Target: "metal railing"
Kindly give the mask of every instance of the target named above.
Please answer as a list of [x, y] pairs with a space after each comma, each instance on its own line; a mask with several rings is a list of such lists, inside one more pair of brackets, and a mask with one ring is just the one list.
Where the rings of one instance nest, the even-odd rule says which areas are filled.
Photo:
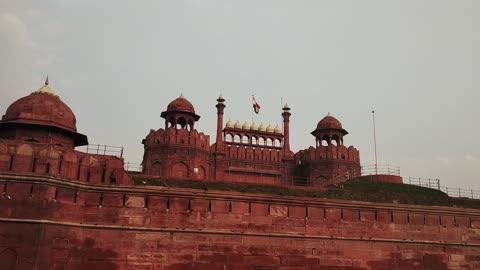
[[447, 194], [448, 196], [457, 198], [480, 199], [480, 190], [467, 189], [459, 188], [453, 188], [440, 185], [440, 181], [438, 178], [432, 179], [428, 178], [412, 177], [408, 177], [408, 184], [415, 185], [435, 189], [439, 190]]
[[129, 172], [142, 172], [143, 170], [143, 168], [142, 164], [139, 163], [135, 163], [128, 162], [124, 163], [124, 169]]
[[415, 177], [410, 177], [409, 175], [408, 179], [408, 183], [411, 185], [414, 185], [441, 190], [440, 180], [438, 179], [425, 178]]
[[388, 165], [367, 165], [361, 167], [361, 174], [362, 176], [369, 175], [389, 175], [400, 176], [400, 167], [396, 166]]
[[80, 151], [90, 154], [103, 155], [109, 155], [116, 156], [122, 158], [123, 156], [124, 147], [116, 146], [105, 145], [95, 144], [88, 144], [88, 145], [77, 147], [77, 150]]

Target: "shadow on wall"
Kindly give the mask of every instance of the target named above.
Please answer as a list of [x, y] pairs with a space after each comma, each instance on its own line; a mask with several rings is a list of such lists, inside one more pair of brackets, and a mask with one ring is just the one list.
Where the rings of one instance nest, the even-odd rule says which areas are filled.
[[75, 270], [81, 270], [85, 269], [92, 270], [115, 270], [120, 268], [112, 261], [118, 257], [118, 253], [112, 250], [95, 247], [95, 240], [91, 238], [86, 238], [82, 243], [81, 247], [72, 248], [69, 252], [68, 266], [64, 269]]

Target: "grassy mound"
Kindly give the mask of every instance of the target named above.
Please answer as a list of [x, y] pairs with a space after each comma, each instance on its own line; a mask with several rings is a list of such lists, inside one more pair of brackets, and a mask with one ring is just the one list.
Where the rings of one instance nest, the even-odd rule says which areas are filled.
[[394, 203], [420, 205], [443, 206], [449, 206], [475, 208], [480, 208], [480, 200], [474, 200], [451, 198], [446, 194], [438, 190], [413, 185], [377, 182], [373, 182], [364, 180], [357, 180], [346, 182], [341, 186], [322, 191], [301, 189], [293, 187], [289, 187], [240, 183], [234, 183], [207, 181], [166, 179], [154, 179], [134, 177], [135, 184], [140, 185], [160, 186], [206, 190], [228, 191], [248, 193], [259, 193], [272, 195], [304, 197], [364, 201], [369, 202]]

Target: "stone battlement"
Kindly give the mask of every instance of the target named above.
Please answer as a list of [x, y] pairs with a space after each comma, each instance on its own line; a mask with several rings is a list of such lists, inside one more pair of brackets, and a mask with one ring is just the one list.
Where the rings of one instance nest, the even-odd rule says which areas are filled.
[[[52, 269], [55, 265], [61, 269], [100, 269], [108, 265], [115, 269], [201, 269], [205, 263], [216, 269], [247, 269], [284, 267], [296, 269], [327, 269], [343, 265], [347, 269], [390, 269], [392, 263], [405, 265], [401, 269], [465, 269], [479, 264], [478, 253], [480, 249], [480, 210], [466, 209], [312, 199], [224, 192], [138, 186], [106, 186], [64, 181], [58, 178], [17, 174], [0, 174], [0, 185], [4, 191], [0, 199], [0, 223], [0, 239], [10, 247], [5, 259], [26, 258], [17, 264], [25, 269]], [[81, 257], [76, 250], [86, 250]]]

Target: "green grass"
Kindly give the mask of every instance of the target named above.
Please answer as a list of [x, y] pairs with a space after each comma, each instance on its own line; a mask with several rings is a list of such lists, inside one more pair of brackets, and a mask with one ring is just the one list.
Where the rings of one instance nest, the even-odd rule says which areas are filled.
[[365, 181], [366, 180], [351, 181], [344, 183], [342, 187], [331, 188], [324, 191], [308, 190], [296, 188], [240, 183], [234, 183], [207, 181], [166, 179], [149, 179], [138, 177], [134, 177], [134, 183], [137, 185], [146, 185], [206, 190], [229, 191], [247, 193], [257, 193], [274, 195], [332, 199], [364, 201], [370, 202], [394, 203], [420, 205], [441, 206], [450, 206], [472, 208], [480, 208], [480, 200], [474, 200], [451, 198], [446, 194], [438, 190], [412, 185]]

